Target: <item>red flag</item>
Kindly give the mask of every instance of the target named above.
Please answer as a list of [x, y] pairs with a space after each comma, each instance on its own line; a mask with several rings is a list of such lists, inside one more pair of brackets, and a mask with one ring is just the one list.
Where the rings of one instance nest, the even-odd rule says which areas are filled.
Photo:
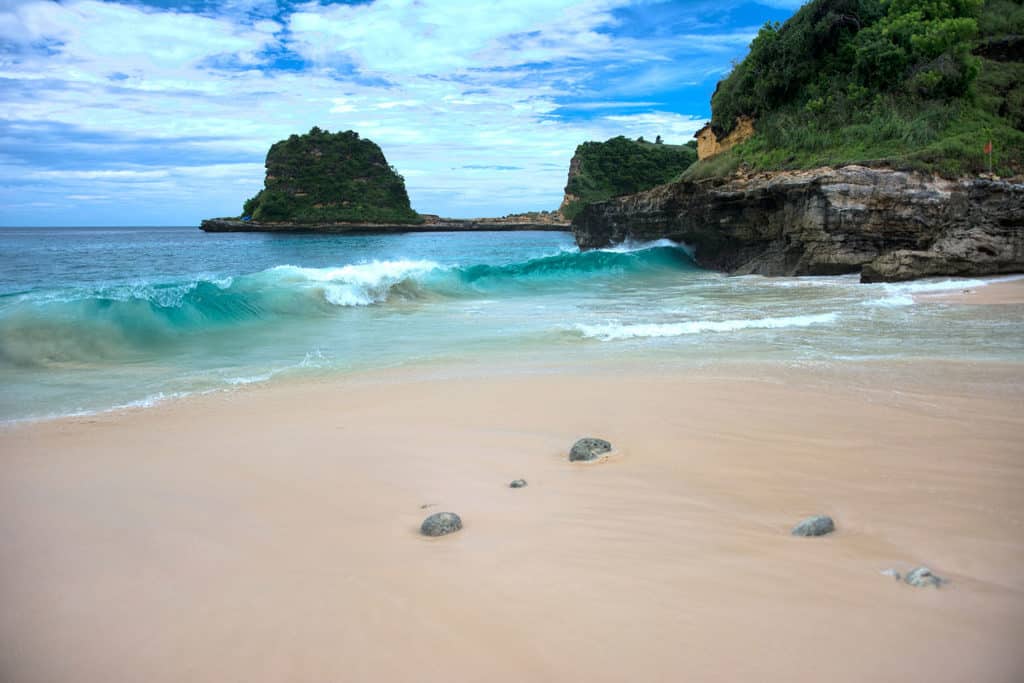
[[984, 153], [987, 154], [991, 154], [993, 149], [992, 143], [990, 139], [986, 144], [984, 148]]

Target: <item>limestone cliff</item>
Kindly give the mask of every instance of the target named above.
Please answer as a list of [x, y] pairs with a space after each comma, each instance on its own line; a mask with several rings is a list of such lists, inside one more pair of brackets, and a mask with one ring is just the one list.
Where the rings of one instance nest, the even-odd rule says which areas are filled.
[[561, 215], [566, 216], [570, 205], [581, 200], [577, 195], [573, 194], [572, 189], [575, 185], [575, 179], [581, 174], [582, 156], [581, 150], [578, 147], [570, 162], [566, 185], [562, 202], [559, 207], [558, 211]]
[[721, 138], [709, 122], [693, 136], [697, 139], [697, 154], [699, 160], [705, 160], [730, 149], [752, 137], [755, 133], [754, 122], [750, 116], [741, 116], [736, 119], [735, 125], [731, 132]]
[[628, 239], [645, 240], [667, 238], [693, 245], [699, 265], [736, 274], [815, 275], [859, 272], [863, 281], [903, 280], [933, 275], [982, 275], [1024, 271], [1024, 183], [976, 178], [949, 180], [925, 174], [855, 166], [765, 173], [697, 182], [685, 181], [663, 185], [641, 193], [586, 206], [573, 221], [573, 231], [580, 248], [599, 248]]

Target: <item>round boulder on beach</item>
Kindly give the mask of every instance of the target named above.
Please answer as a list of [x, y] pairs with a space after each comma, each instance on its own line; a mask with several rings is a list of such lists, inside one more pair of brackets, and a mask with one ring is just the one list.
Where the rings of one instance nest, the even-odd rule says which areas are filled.
[[612, 448], [611, 443], [605, 440], [597, 438], [588, 437], [582, 438], [575, 442], [570, 451], [569, 458], [570, 461], [591, 461], [596, 460], [610, 452]]
[[916, 587], [940, 587], [946, 580], [936, 575], [927, 567], [918, 567], [908, 572], [904, 579], [906, 583]]
[[440, 512], [431, 515], [425, 519], [421, 525], [420, 531], [423, 535], [435, 537], [452, 533], [462, 529], [462, 523], [461, 518], [457, 514], [450, 512]]
[[512, 488], [520, 488], [525, 487], [528, 485], [525, 479], [517, 479], [510, 482], [509, 486]]
[[806, 537], [820, 536], [828, 534], [835, 530], [834, 522], [831, 517], [823, 515], [816, 515], [808, 518], [802, 521], [791, 530], [792, 535]]

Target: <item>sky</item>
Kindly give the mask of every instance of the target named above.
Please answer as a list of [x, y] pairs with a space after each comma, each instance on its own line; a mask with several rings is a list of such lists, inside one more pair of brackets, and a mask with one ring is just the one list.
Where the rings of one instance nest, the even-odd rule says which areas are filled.
[[405, 179], [414, 210], [454, 217], [499, 216], [515, 212], [558, 208], [572, 152], [579, 143], [624, 135], [684, 144], [708, 120], [713, 87], [746, 52], [750, 41], [765, 21], [785, 21], [803, 0], [383, 0], [291, 2], [281, 0], [68, 2], [0, 0], [0, 225], [192, 225], [207, 217], [239, 215], [243, 201], [262, 187], [266, 151], [273, 142], [317, 126], [331, 131], [354, 130], [377, 143]]

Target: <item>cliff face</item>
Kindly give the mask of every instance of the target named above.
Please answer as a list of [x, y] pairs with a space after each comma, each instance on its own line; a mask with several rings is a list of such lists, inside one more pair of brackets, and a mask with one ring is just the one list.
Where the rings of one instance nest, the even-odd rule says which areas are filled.
[[1024, 271], [1024, 184], [982, 179], [948, 180], [922, 174], [851, 166], [771, 173], [699, 182], [677, 182], [636, 194], [586, 206], [573, 222], [573, 231], [580, 248], [599, 248], [628, 239], [645, 240], [667, 238], [694, 246], [699, 265], [735, 274], [816, 275], [860, 272], [863, 281], [903, 280], [934, 275], [982, 275]]
[[752, 137], [755, 133], [754, 120], [748, 116], [739, 116], [732, 131], [720, 140], [713, 127], [710, 123], [696, 133], [698, 159], [702, 160], [710, 158], [730, 149]]
[[581, 174], [582, 156], [580, 149], [578, 148], [571, 159], [567, 179], [567, 183], [564, 192], [563, 200], [557, 211], [564, 216], [567, 210], [571, 204], [580, 200], [581, 198], [572, 193], [570, 188], [574, 186], [574, 180]]

